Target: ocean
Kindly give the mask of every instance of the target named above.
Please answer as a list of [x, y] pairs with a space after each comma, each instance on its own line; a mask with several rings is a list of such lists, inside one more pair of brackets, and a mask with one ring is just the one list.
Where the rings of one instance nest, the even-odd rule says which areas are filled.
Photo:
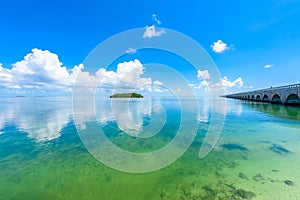
[[[72, 99], [68, 97], [2, 97], [0, 103], [0, 199], [132, 199], [220, 199], [258, 199], [265, 200], [300, 199], [300, 108], [235, 100], [226, 98], [227, 107], [213, 109], [208, 101], [183, 100], [179, 101], [166, 98], [148, 98], [132, 100], [99, 98], [93, 106], [89, 106], [89, 102], [82, 101], [82, 108], [73, 109]], [[199, 152], [205, 142], [214, 112], [217, 116], [226, 115], [225, 121], [220, 121], [219, 125], [224, 125], [222, 131], [214, 136], [216, 143], [205, 157], [199, 157]], [[160, 151], [169, 147], [168, 151]], [[147, 157], [140, 158], [139, 154]], [[119, 151], [114, 151], [114, 146]]]

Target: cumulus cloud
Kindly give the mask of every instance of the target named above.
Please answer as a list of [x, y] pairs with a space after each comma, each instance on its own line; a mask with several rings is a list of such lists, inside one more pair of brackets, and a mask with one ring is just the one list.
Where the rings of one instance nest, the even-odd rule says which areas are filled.
[[132, 49], [131, 47], [127, 49], [126, 52], [126, 53], [131, 54], [133, 54], [137, 52], [137, 50], [133, 48]]
[[72, 85], [77, 75], [80, 66], [76, 66], [69, 72], [63, 64], [59, 60], [57, 55], [46, 50], [44, 51], [36, 48], [31, 50], [33, 51], [26, 55], [23, 60], [20, 61], [13, 64], [11, 69], [7, 69], [0, 66], [0, 74], [1, 86], [9, 88], [20, 89], [24, 88], [28, 89], [33, 88], [40, 89], [56, 89], [64, 87], [68, 87]]
[[162, 23], [158, 18], [156, 14], [152, 14], [152, 19], [159, 25], [163, 24]]
[[212, 84], [206, 80], [203, 80], [197, 84], [191, 84], [188, 86], [192, 86], [196, 89], [200, 89], [203, 88], [207, 89], [207, 88], [212, 86]]
[[216, 53], [220, 53], [224, 52], [224, 51], [229, 49], [228, 45], [221, 40], [217, 40], [219, 41], [213, 43], [211, 46], [212, 50]]
[[139, 88], [152, 83], [150, 78], [141, 78], [141, 76], [144, 72], [144, 68], [140, 61], [136, 59], [133, 61], [118, 63], [116, 71], [108, 71], [101, 67], [95, 74], [91, 74], [88, 72], [84, 72], [84, 65], [82, 64], [77, 65], [68, 70], [59, 60], [57, 55], [46, 50], [41, 50], [35, 48], [20, 61], [13, 64], [11, 69], [5, 68], [0, 63], [0, 87], [10, 89], [24, 90], [29, 89], [34, 89], [50, 91], [70, 91], [76, 82], [76, 86], [95, 86], [100, 78], [104, 86], [130, 88], [128, 87]]
[[156, 25], [152, 25], [150, 26], [146, 26], [146, 28], [144, 29], [146, 29], [143, 35], [143, 38], [149, 38], [161, 36], [161, 35], [166, 34], [166, 33], [165, 29], [161, 29], [157, 30], [155, 26]]
[[109, 87], [109, 86], [125, 88], [141, 88], [145, 86], [153, 84], [151, 78], [142, 78], [141, 76], [144, 72], [144, 68], [140, 61], [136, 59], [128, 62], [118, 63], [116, 72], [112, 71], [106, 71], [105, 68], [101, 74], [101, 79], [100, 83], [104, 85]]
[[213, 83], [213, 82], [210, 81], [210, 75], [208, 70], [202, 70], [204, 71], [198, 70], [197, 78], [202, 78], [202, 81], [198, 84], [189, 84], [189, 86], [193, 86], [195, 89], [199, 89], [203, 88], [207, 89], [208, 88], [222, 88], [222, 86], [225, 90], [228, 88], [239, 87], [239, 88], [244, 86], [244, 83], [241, 77], [238, 77], [236, 80], [232, 81], [228, 80], [227, 76], [225, 76], [218, 82]]
[[205, 80], [210, 79], [210, 75], [208, 71], [209, 70], [202, 70], [204, 71], [198, 70], [197, 73], [198, 71], [197, 78], [201, 78]]
[[271, 68], [275, 65], [269, 64], [265, 65], [264, 68], [268, 69], [266, 68]]
[[243, 87], [244, 84], [242, 79], [243, 78], [239, 77], [235, 80], [231, 82], [231, 81], [228, 80], [227, 76], [224, 76], [222, 80], [221, 81], [223, 86], [226, 87], [232, 88], [233, 87]]
[[151, 89], [155, 92], [162, 93], [168, 91], [166, 89], [158, 88], [153, 88], [155, 89]]
[[151, 92], [157, 92], [159, 93], [168, 92], [168, 89], [164, 87], [164, 84], [160, 81], [157, 80], [153, 81], [153, 83], [151, 89], [150, 87], [148, 91]]
[[157, 80], [152, 83], [155, 85], [163, 85], [163, 83]]
[[7, 87], [13, 87], [13, 85], [9, 84], [14, 81], [14, 78], [12, 74], [11, 74], [9, 69], [3, 68], [1, 62], [0, 65], [0, 82], [2, 86]]

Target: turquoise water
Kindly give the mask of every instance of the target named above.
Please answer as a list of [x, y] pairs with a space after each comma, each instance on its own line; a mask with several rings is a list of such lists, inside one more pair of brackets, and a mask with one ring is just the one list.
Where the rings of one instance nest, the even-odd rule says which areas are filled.
[[[97, 122], [108, 138], [116, 145], [126, 150], [134, 152], [150, 152], [161, 148], [170, 142], [176, 134], [183, 113], [189, 114], [191, 121], [195, 115], [193, 106], [199, 103], [201, 112], [196, 117], [199, 127], [195, 139], [189, 148], [177, 161], [162, 169], [148, 173], [134, 174], [117, 171], [101, 163], [90, 154], [81, 141], [78, 135], [73, 118], [72, 99], [60, 97], [25, 97], [23, 98], [1, 98], [0, 107], [0, 199], [273, 199], [300, 199], [300, 108], [266, 104], [244, 102], [237, 100], [227, 100], [227, 108], [219, 108], [215, 111], [222, 113], [227, 112], [225, 124], [217, 144], [212, 151], [203, 159], [198, 158], [198, 154], [210, 122], [211, 115], [209, 106], [203, 102], [188, 102], [191, 107], [180, 111], [180, 104], [176, 101], [165, 99], [145, 99], [131, 102], [128, 110], [124, 110], [123, 101], [115, 102], [114, 109], [110, 109], [110, 100], [101, 99], [96, 106], [96, 118]], [[91, 120], [93, 115], [89, 110], [84, 109], [86, 115], [77, 127], [85, 124]], [[151, 131], [146, 126], [152, 124], [157, 134], [152, 136]], [[130, 123], [122, 117], [125, 112], [130, 116]], [[158, 119], [166, 119], [162, 124]]]

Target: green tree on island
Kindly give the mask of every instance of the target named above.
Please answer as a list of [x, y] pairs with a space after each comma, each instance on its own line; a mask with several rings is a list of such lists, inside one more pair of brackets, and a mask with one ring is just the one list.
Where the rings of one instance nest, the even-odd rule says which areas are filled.
[[136, 93], [116, 93], [118, 94], [114, 94], [109, 97], [111, 98], [142, 98], [144, 97], [140, 94]]

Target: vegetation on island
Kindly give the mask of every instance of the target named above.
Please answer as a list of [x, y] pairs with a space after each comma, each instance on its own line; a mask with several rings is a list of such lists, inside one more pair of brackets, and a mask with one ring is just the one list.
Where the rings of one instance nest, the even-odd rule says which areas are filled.
[[111, 98], [142, 98], [144, 97], [140, 94], [136, 93], [117, 93], [119, 94], [114, 94], [109, 97]]

